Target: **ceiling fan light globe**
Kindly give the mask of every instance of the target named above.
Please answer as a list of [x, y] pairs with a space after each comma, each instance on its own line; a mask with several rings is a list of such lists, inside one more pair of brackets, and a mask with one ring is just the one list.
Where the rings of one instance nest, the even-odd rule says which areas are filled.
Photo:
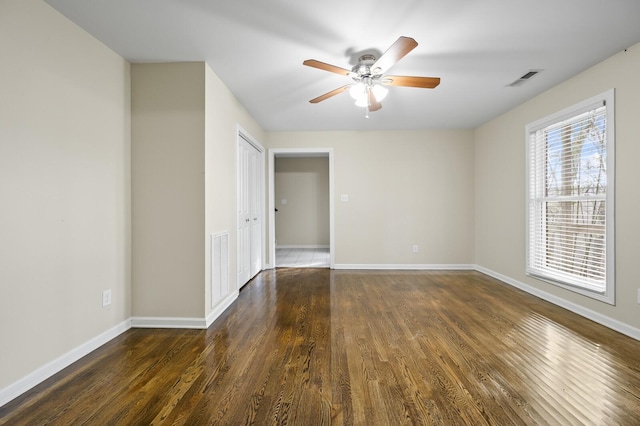
[[350, 95], [355, 101], [367, 100], [367, 95], [365, 85], [361, 82], [351, 86], [349, 90]]
[[380, 102], [385, 98], [388, 93], [388, 89], [382, 85], [376, 84], [371, 89], [375, 98], [378, 102]]
[[355, 101], [355, 105], [359, 107], [367, 107], [368, 105], [368, 99], [365, 97], [358, 99]]

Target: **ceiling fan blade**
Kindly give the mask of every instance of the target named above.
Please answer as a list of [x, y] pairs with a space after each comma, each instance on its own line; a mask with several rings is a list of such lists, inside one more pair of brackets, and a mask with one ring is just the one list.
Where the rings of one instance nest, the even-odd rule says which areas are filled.
[[394, 43], [374, 64], [371, 68], [377, 74], [383, 73], [406, 55], [418, 45], [418, 44], [413, 38], [401, 36]]
[[346, 85], [329, 92], [315, 98], [309, 101], [311, 103], [318, 103], [327, 99], [343, 92], [347, 90], [352, 86], [350, 85]]
[[369, 111], [372, 112], [377, 111], [382, 108], [382, 106], [380, 102], [376, 99], [372, 91], [370, 90], [368, 91], [368, 95]]
[[434, 88], [438, 86], [440, 82], [440, 78], [434, 77], [427, 77], [405, 76], [385, 76], [380, 80], [384, 85], [397, 86], [401, 86], [423, 88]]
[[335, 73], [342, 75], [349, 76], [352, 74], [352, 71], [326, 63], [311, 59], [303, 61], [303, 65], [304, 65], [323, 70]]

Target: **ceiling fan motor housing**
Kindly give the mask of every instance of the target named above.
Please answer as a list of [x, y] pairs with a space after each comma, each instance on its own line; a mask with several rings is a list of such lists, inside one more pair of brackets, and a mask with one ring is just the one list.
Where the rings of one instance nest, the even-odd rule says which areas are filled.
[[372, 70], [371, 67], [376, 61], [377, 58], [373, 55], [369, 54], [366, 54], [359, 57], [358, 62], [352, 69], [352, 73], [357, 74], [352, 78], [356, 81], [360, 81], [370, 79], [380, 75], [380, 68]]

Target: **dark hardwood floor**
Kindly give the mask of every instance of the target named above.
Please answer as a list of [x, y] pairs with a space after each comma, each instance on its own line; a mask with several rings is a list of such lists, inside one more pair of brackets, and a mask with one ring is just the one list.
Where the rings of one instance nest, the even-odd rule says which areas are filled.
[[443, 425], [574, 425], [640, 425], [640, 343], [476, 272], [393, 272], [331, 271], [327, 269], [281, 269], [261, 273], [241, 291], [239, 298], [208, 330], [165, 330], [131, 329], [12, 402], [0, 408], [0, 424], [47, 424], [136, 425], [159, 424], [196, 425], [220, 424], [371, 425], [428, 424]]

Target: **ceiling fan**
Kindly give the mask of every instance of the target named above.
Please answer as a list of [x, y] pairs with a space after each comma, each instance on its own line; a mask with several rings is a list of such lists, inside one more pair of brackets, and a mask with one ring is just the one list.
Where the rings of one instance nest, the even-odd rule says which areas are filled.
[[381, 102], [389, 90], [385, 86], [401, 86], [421, 88], [434, 88], [440, 84], [440, 78], [434, 77], [400, 76], [384, 75], [387, 70], [406, 55], [419, 44], [412, 38], [401, 36], [391, 46], [379, 59], [373, 55], [367, 54], [360, 56], [357, 64], [350, 70], [315, 60], [311, 59], [303, 61], [304, 65], [350, 77], [356, 82], [336, 89], [310, 100], [309, 103], [318, 103], [348, 90], [350, 94], [356, 101], [356, 105], [366, 108], [365, 118], [368, 118], [368, 111], [374, 112], [382, 108]]

